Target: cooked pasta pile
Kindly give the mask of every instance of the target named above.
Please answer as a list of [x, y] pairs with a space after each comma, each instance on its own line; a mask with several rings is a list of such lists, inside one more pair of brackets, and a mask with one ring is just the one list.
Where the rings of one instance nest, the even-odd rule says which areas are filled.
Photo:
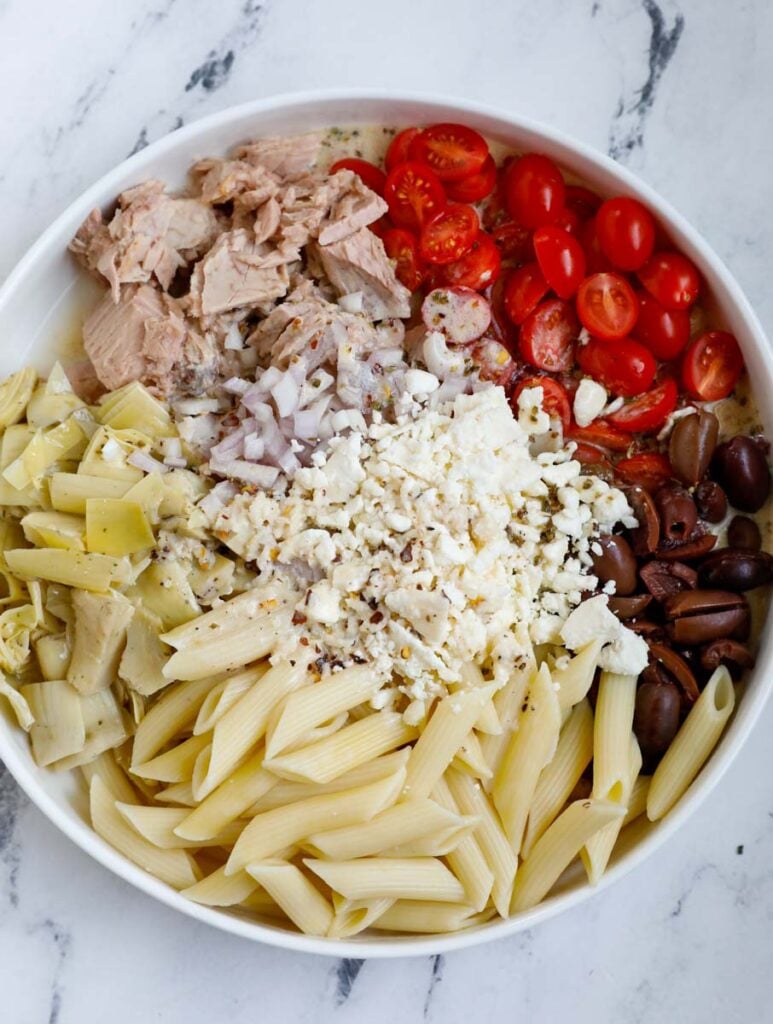
[[[210, 485], [192, 470], [167, 408], [140, 384], [130, 384], [89, 407], [75, 395], [58, 367], [45, 383], [25, 369], [7, 380], [0, 391], [3, 608], [0, 623], [1, 688], [30, 739], [36, 763], [58, 770], [80, 767], [88, 785], [94, 830], [129, 859], [201, 905], [236, 908], [317, 935], [345, 938], [369, 928], [392, 932], [449, 932], [524, 910], [541, 901], [578, 854], [593, 884], [602, 876], [621, 830], [644, 811], [652, 821], [666, 814], [690, 784], [717, 741], [734, 707], [734, 689], [726, 668], [717, 668], [652, 777], [641, 775], [642, 759], [632, 728], [637, 677], [602, 671], [593, 711], [589, 696], [604, 642], [596, 638], [572, 654], [552, 643], [530, 650], [503, 687], [486, 679], [477, 665], [417, 723], [393, 707], [377, 710], [372, 700], [383, 682], [367, 663], [321, 676], [309, 646], [271, 661], [292, 610], [291, 596], [276, 579], [264, 583], [238, 558], [224, 555], [197, 505]], [[584, 776], [593, 760], [590, 792]]]

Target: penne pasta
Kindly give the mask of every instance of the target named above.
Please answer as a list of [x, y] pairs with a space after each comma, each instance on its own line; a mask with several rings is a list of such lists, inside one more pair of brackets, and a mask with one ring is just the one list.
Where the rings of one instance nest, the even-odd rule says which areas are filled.
[[[486, 760], [476, 731], [472, 729], [453, 758], [453, 763], [459, 770], [468, 772], [472, 777], [483, 780], [492, 779], [493, 773]], [[489, 701], [489, 707], [493, 706]]]
[[[164, 676], [169, 680], [197, 680], [206, 676], [242, 667], [267, 656], [275, 646], [283, 623], [276, 615], [262, 621], [253, 623], [239, 631], [219, 634], [188, 645], [176, 651], [168, 660], [163, 670]], [[167, 643], [166, 634], [161, 636]]]
[[388, 898], [369, 900], [348, 900], [333, 892], [334, 917], [328, 932], [328, 937], [341, 939], [353, 937], [370, 927], [396, 902]]
[[243, 823], [233, 822], [225, 827], [221, 833], [209, 839], [188, 840], [177, 835], [175, 829], [187, 815], [187, 809], [183, 808], [145, 806], [129, 803], [117, 802], [116, 807], [119, 812], [141, 837], [161, 849], [199, 848], [209, 846], [231, 846], [237, 839], [243, 827]]
[[[475, 835], [470, 834], [463, 837], [460, 841], [448, 854], [446, 858], [449, 867], [463, 885], [466, 896], [465, 902], [472, 906], [475, 911], [482, 911], [487, 904], [493, 888], [494, 876], [488, 865]], [[445, 779], [440, 779], [433, 790], [433, 798], [450, 813], [459, 814], [459, 808]]]
[[471, 925], [476, 917], [474, 909], [466, 904], [442, 903], [423, 901], [399, 900], [391, 902], [389, 907], [373, 922], [372, 926], [379, 931], [438, 934], [455, 932]]
[[548, 893], [562, 873], [592, 836], [602, 828], [624, 817], [625, 810], [619, 803], [595, 800], [578, 800], [569, 805], [550, 826], [536, 843], [528, 860], [520, 866], [516, 879], [511, 907], [511, 913], [522, 912], [540, 902]]
[[208, 906], [229, 907], [240, 904], [259, 888], [258, 882], [245, 872], [241, 872], [226, 877], [223, 866], [203, 878], [191, 886], [182, 890], [181, 894], [194, 902]]
[[651, 777], [639, 775], [634, 784], [629, 799], [626, 814], [622, 824], [623, 828], [645, 813]]
[[515, 853], [519, 853], [530, 807], [532, 803], [541, 771], [553, 758], [559, 737], [560, 715], [557, 698], [547, 666], [543, 664], [532, 680], [527, 693], [517, 731], [513, 734], [503, 756], [492, 787], [492, 797], [506, 833]]
[[226, 676], [212, 688], [205, 698], [199, 710], [193, 729], [194, 736], [209, 732], [230, 708], [266, 674], [270, 667], [269, 662], [263, 662], [231, 675]]
[[490, 789], [510, 740], [512, 732], [516, 728], [526, 693], [536, 669], [536, 663], [531, 653], [516, 669], [507, 684], [493, 695], [493, 702], [500, 723], [501, 731], [497, 734], [486, 735], [480, 738], [483, 754], [492, 773], [491, 779], [487, 780], [486, 789]]
[[228, 824], [246, 813], [253, 804], [277, 784], [277, 778], [263, 769], [263, 750], [247, 761], [213, 791], [191, 812], [181, 820], [175, 828], [175, 834], [190, 840], [208, 840], [219, 834]]
[[637, 680], [637, 676], [626, 676], [603, 671], [600, 679], [594, 719], [593, 762], [593, 796], [597, 799], [619, 800], [629, 777], [631, 751], [630, 746]]
[[304, 857], [303, 864], [322, 879], [331, 889], [352, 900], [364, 900], [384, 898], [425, 900], [458, 903], [464, 900], [464, 890], [460, 882], [438, 858], [425, 858], [389, 859], [373, 857], [356, 860], [331, 862]]
[[541, 772], [529, 812], [527, 826], [521, 850], [522, 858], [528, 857], [532, 847], [563, 808], [593, 756], [593, 715], [588, 700], [584, 698], [574, 705], [560, 733], [555, 755], [548, 765]]
[[128, 803], [136, 803], [137, 794], [126, 774], [116, 761], [113, 751], [105, 751], [89, 762], [81, 766], [81, 771], [88, 787], [96, 774], [101, 780], [116, 800]]
[[[581, 852], [581, 858], [587, 874], [589, 882], [593, 885], [597, 884], [605, 870], [621, 829], [624, 824], [624, 817], [614, 821], [597, 832], [588, 840]], [[630, 746], [628, 772], [617, 800], [627, 814], [631, 794], [642, 767], [642, 755], [637, 741], [632, 732], [630, 739]]]
[[274, 774], [291, 781], [327, 783], [365, 762], [376, 758], [415, 739], [418, 731], [405, 723], [402, 715], [394, 712], [383, 711], [368, 716], [345, 727], [331, 736], [266, 761], [265, 767]]
[[150, 709], [139, 725], [135, 734], [132, 750], [132, 766], [144, 764], [156, 754], [176, 735], [191, 724], [198, 712], [200, 706], [214, 681], [210, 678], [203, 678], [192, 681], [183, 682], [169, 688]]
[[140, 765], [135, 765], [130, 768], [132, 774], [141, 778], [168, 783], [185, 782], [191, 779], [195, 763], [200, 753], [210, 742], [210, 736], [192, 736], [163, 753]]
[[594, 640], [575, 654], [564, 668], [554, 668], [551, 674], [554, 684], [558, 687], [557, 691], [559, 706], [562, 712], [568, 711], [587, 696], [593, 681], [603, 641], [599, 640]]
[[261, 886], [281, 908], [290, 920], [307, 935], [326, 935], [333, 921], [333, 908], [299, 868], [292, 864], [277, 861], [265, 862], [248, 864], [247, 871]]
[[653, 774], [648, 791], [646, 810], [650, 821], [660, 820], [669, 811], [692, 783], [716, 744], [734, 708], [735, 696], [732, 680], [727, 669], [721, 665], [712, 675]]

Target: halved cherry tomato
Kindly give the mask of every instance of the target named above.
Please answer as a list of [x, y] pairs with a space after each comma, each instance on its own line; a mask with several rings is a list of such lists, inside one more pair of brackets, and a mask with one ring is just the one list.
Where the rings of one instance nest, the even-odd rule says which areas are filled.
[[521, 326], [519, 337], [519, 349], [524, 360], [540, 369], [553, 372], [568, 370], [574, 365], [574, 347], [578, 334], [579, 326], [574, 309], [570, 303], [560, 299], [550, 299], [540, 304], [526, 319]]
[[580, 284], [577, 296], [577, 309], [580, 320], [585, 328], [593, 335], [608, 340], [613, 340], [623, 338], [630, 333], [635, 324], [638, 312], [638, 303], [635, 293], [626, 279], [619, 274], [611, 273], [597, 273], [588, 277]]
[[639, 485], [649, 492], [653, 491], [673, 477], [673, 472], [670, 462], [664, 454], [657, 452], [643, 452], [620, 460], [615, 467], [616, 475], [625, 483], [631, 485]]
[[442, 181], [458, 181], [481, 170], [489, 154], [488, 146], [484, 138], [476, 131], [464, 125], [453, 123], [440, 123], [429, 126], [411, 139], [408, 149], [410, 159], [422, 162], [431, 167]]
[[546, 225], [535, 230], [533, 238], [534, 249], [540, 269], [545, 279], [554, 292], [562, 299], [569, 299], [576, 291], [585, 274], [585, 255], [580, 243], [565, 230], [556, 226]]
[[384, 191], [384, 196], [388, 204], [391, 217], [398, 226], [417, 229], [444, 209], [446, 205], [446, 197], [441, 183], [433, 171], [423, 164], [412, 162], [404, 162], [393, 168], [387, 176]]
[[637, 293], [639, 302], [639, 314], [631, 336], [643, 343], [658, 359], [666, 361], [674, 359], [684, 350], [690, 339], [690, 316], [685, 310], [667, 310], [645, 290]]
[[555, 226], [564, 230], [574, 237], [579, 237], [582, 229], [583, 223], [578, 213], [564, 206], [555, 223]]
[[639, 343], [627, 338], [608, 342], [592, 336], [587, 344], [579, 346], [577, 352], [577, 361], [582, 370], [617, 396], [631, 397], [642, 394], [652, 385], [656, 370], [656, 362], [649, 350]]
[[601, 249], [596, 230], [595, 219], [592, 218], [584, 222], [580, 230], [580, 240], [586, 256], [586, 273], [590, 275], [610, 270], [609, 262], [604, 255]]
[[640, 269], [652, 255], [655, 243], [655, 221], [645, 206], [633, 198], [622, 196], [606, 200], [600, 207], [596, 215], [596, 231], [602, 251], [614, 267], [626, 271], [634, 271]]
[[638, 272], [639, 279], [648, 292], [666, 309], [675, 310], [687, 309], [696, 301], [700, 288], [700, 279], [697, 269], [689, 259], [680, 253], [673, 251], [663, 251], [655, 254]]
[[511, 216], [524, 227], [532, 229], [555, 222], [564, 206], [565, 185], [560, 170], [550, 158], [539, 154], [527, 154], [510, 165], [505, 176], [506, 203]]
[[666, 378], [663, 382], [633, 400], [608, 417], [609, 422], [620, 429], [633, 433], [649, 432], [659, 429], [676, 407], [678, 396], [677, 383], [671, 378]]
[[627, 451], [631, 443], [630, 435], [610, 425], [605, 420], [597, 419], [588, 426], [582, 427], [572, 422], [566, 435], [568, 439], [587, 443], [614, 451]]
[[566, 185], [564, 205], [578, 216], [583, 221], [593, 217], [603, 201], [595, 192], [583, 186], [575, 185]]
[[484, 334], [474, 345], [470, 354], [473, 362], [478, 368], [479, 375], [482, 379], [492, 381], [507, 389], [515, 367], [512, 357], [507, 348], [494, 338]]
[[547, 293], [550, 288], [537, 262], [527, 264], [513, 271], [508, 275], [504, 287], [504, 304], [505, 310], [512, 323], [520, 326]]
[[518, 328], [514, 326], [505, 310], [504, 297], [507, 282], [513, 271], [507, 271], [497, 279], [493, 286], [485, 293], [491, 307], [492, 319], [490, 330], [494, 337], [508, 348], [512, 352], [517, 352]]
[[477, 213], [471, 206], [463, 204], [453, 204], [423, 225], [419, 240], [419, 250], [423, 259], [430, 263], [439, 264], [447, 264], [459, 259], [470, 250], [480, 231], [480, 225]]
[[331, 165], [329, 173], [333, 174], [340, 170], [349, 170], [358, 175], [366, 186], [379, 195], [383, 197], [386, 176], [382, 170], [368, 161], [357, 158], [344, 158]]
[[396, 261], [396, 276], [406, 287], [413, 291], [419, 288], [425, 279], [426, 271], [418, 254], [418, 241], [413, 233], [401, 228], [390, 228], [383, 237], [384, 246], [388, 256]]
[[561, 420], [563, 430], [566, 431], [569, 427], [571, 419], [571, 408], [567, 392], [560, 383], [551, 377], [534, 375], [524, 378], [518, 384], [512, 394], [511, 404], [517, 416], [518, 404], [518, 398], [522, 391], [527, 388], [541, 387], [543, 391], [542, 409], [550, 415]]
[[490, 230], [491, 236], [500, 251], [502, 258], [520, 262], [532, 259], [531, 231], [512, 221], [507, 221]]
[[612, 466], [607, 457], [607, 453], [601, 448], [594, 444], [589, 444], [582, 441], [575, 441], [575, 449], [571, 457], [585, 466], [589, 465], [596, 466], [608, 471], [612, 471]]
[[391, 229], [392, 225], [388, 215], [385, 214], [377, 220], [368, 225], [368, 229], [383, 240], [386, 233]]
[[398, 164], [406, 162], [409, 158], [409, 150], [410, 144], [414, 137], [419, 134], [420, 129], [417, 127], [409, 127], [396, 134], [390, 143], [385, 154], [384, 162], [387, 172], [393, 170]]
[[742, 353], [735, 337], [727, 331], [709, 331], [696, 338], [686, 350], [682, 366], [682, 380], [685, 388], [691, 395], [704, 401], [714, 401], [727, 397], [734, 389], [744, 365]]
[[449, 181], [446, 186], [446, 191], [449, 198], [455, 202], [472, 203], [479, 202], [491, 194], [496, 185], [497, 171], [493, 157], [489, 154], [480, 170], [457, 181]]
[[500, 273], [501, 261], [499, 250], [489, 235], [480, 230], [469, 251], [459, 259], [443, 266], [442, 275], [447, 284], [464, 286], [480, 292], [495, 282]]

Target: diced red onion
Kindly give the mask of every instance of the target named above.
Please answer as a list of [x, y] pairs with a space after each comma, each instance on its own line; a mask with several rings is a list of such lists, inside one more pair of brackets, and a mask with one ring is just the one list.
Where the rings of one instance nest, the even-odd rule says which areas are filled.
[[243, 446], [245, 460], [257, 462], [263, 457], [265, 449], [265, 443], [262, 437], [259, 437], [257, 433], [252, 433], [245, 438]]
[[275, 482], [279, 474], [278, 467], [257, 464], [238, 459], [234, 459], [224, 464], [221, 471], [227, 476], [262, 487], [271, 487]]
[[127, 459], [128, 463], [145, 472], [150, 473], [157, 472], [162, 474], [168, 472], [169, 468], [160, 461], [142, 451], [136, 450], [130, 453]]
[[243, 349], [243, 339], [237, 323], [233, 323], [229, 328], [224, 340], [223, 346], [225, 350], [232, 351], [237, 351]]
[[223, 389], [230, 394], [239, 395], [243, 395], [249, 390], [250, 386], [248, 381], [239, 377], [231, 377], [222, 385]]
[[175, 411], [180, 415], [194, 415], [218, 412], [220, 408], [219, 400], [212, 398], [192, 398], [179, 400], [174, 403]]
[[276, 405], [279, 417], [284, 418], [292, 414], [298, 406], [300, 394], [300, 388], [298, 384], [293, 378], [289, 371], [286, 371], [271, 389], [271, 395]]

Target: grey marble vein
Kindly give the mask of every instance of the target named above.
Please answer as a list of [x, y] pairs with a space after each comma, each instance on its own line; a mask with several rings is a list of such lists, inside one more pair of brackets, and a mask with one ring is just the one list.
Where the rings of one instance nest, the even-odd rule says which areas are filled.
[[7, 898], [12, 909], [18, 906], [18, 876], [21, 860], [21, 848], [16, 839], [16, 827], [18, 816], [27, 800], [4, 764], [0, 760], [0, 860], [7, 872]]
[[347, 958], [342, 960], [336, 965], [335, 972], [336, 984], [334, 1000], [336, 1006], [342, 1006], [348, 999], [365, 962], [361, 959]]
[[624, 97], [620, 99], [610, 133], [608, 148], [609, 155], [623, 163], [637, 149], [643, 146], [646, 120], [655, 102], [658, 86], [664, 73], [674, 56], [685, 26], [685, 17], [679, 12], [675, 12], [670, 28], [666, 24], [666, 18], [660, 5], [654, 0], [642, 0], [642, 6], [650, 22], [650, 35], [647, 64], [647, 77], [633, 100]]
[[423, 1018], [427, 1020], [431, 1010], [433, 997], [435, 993], [437, 986], [441, 983], [445, 966], [445, 957], [441, 955], [432, 956], [431, 963], [431, 973], [425, 996], [423, 1008]]
[[63, 1002], [63, 991], [62, 977], [64, 969], [72, 944], [72, 937], [70, 933], [54, 920], [47, 917], [34, 931], [42, 931], [49, 936], [53, 944], [55, 952], [55, 964], [51, 979], [47, 1024], [57, 1024], [60, 1018]]

